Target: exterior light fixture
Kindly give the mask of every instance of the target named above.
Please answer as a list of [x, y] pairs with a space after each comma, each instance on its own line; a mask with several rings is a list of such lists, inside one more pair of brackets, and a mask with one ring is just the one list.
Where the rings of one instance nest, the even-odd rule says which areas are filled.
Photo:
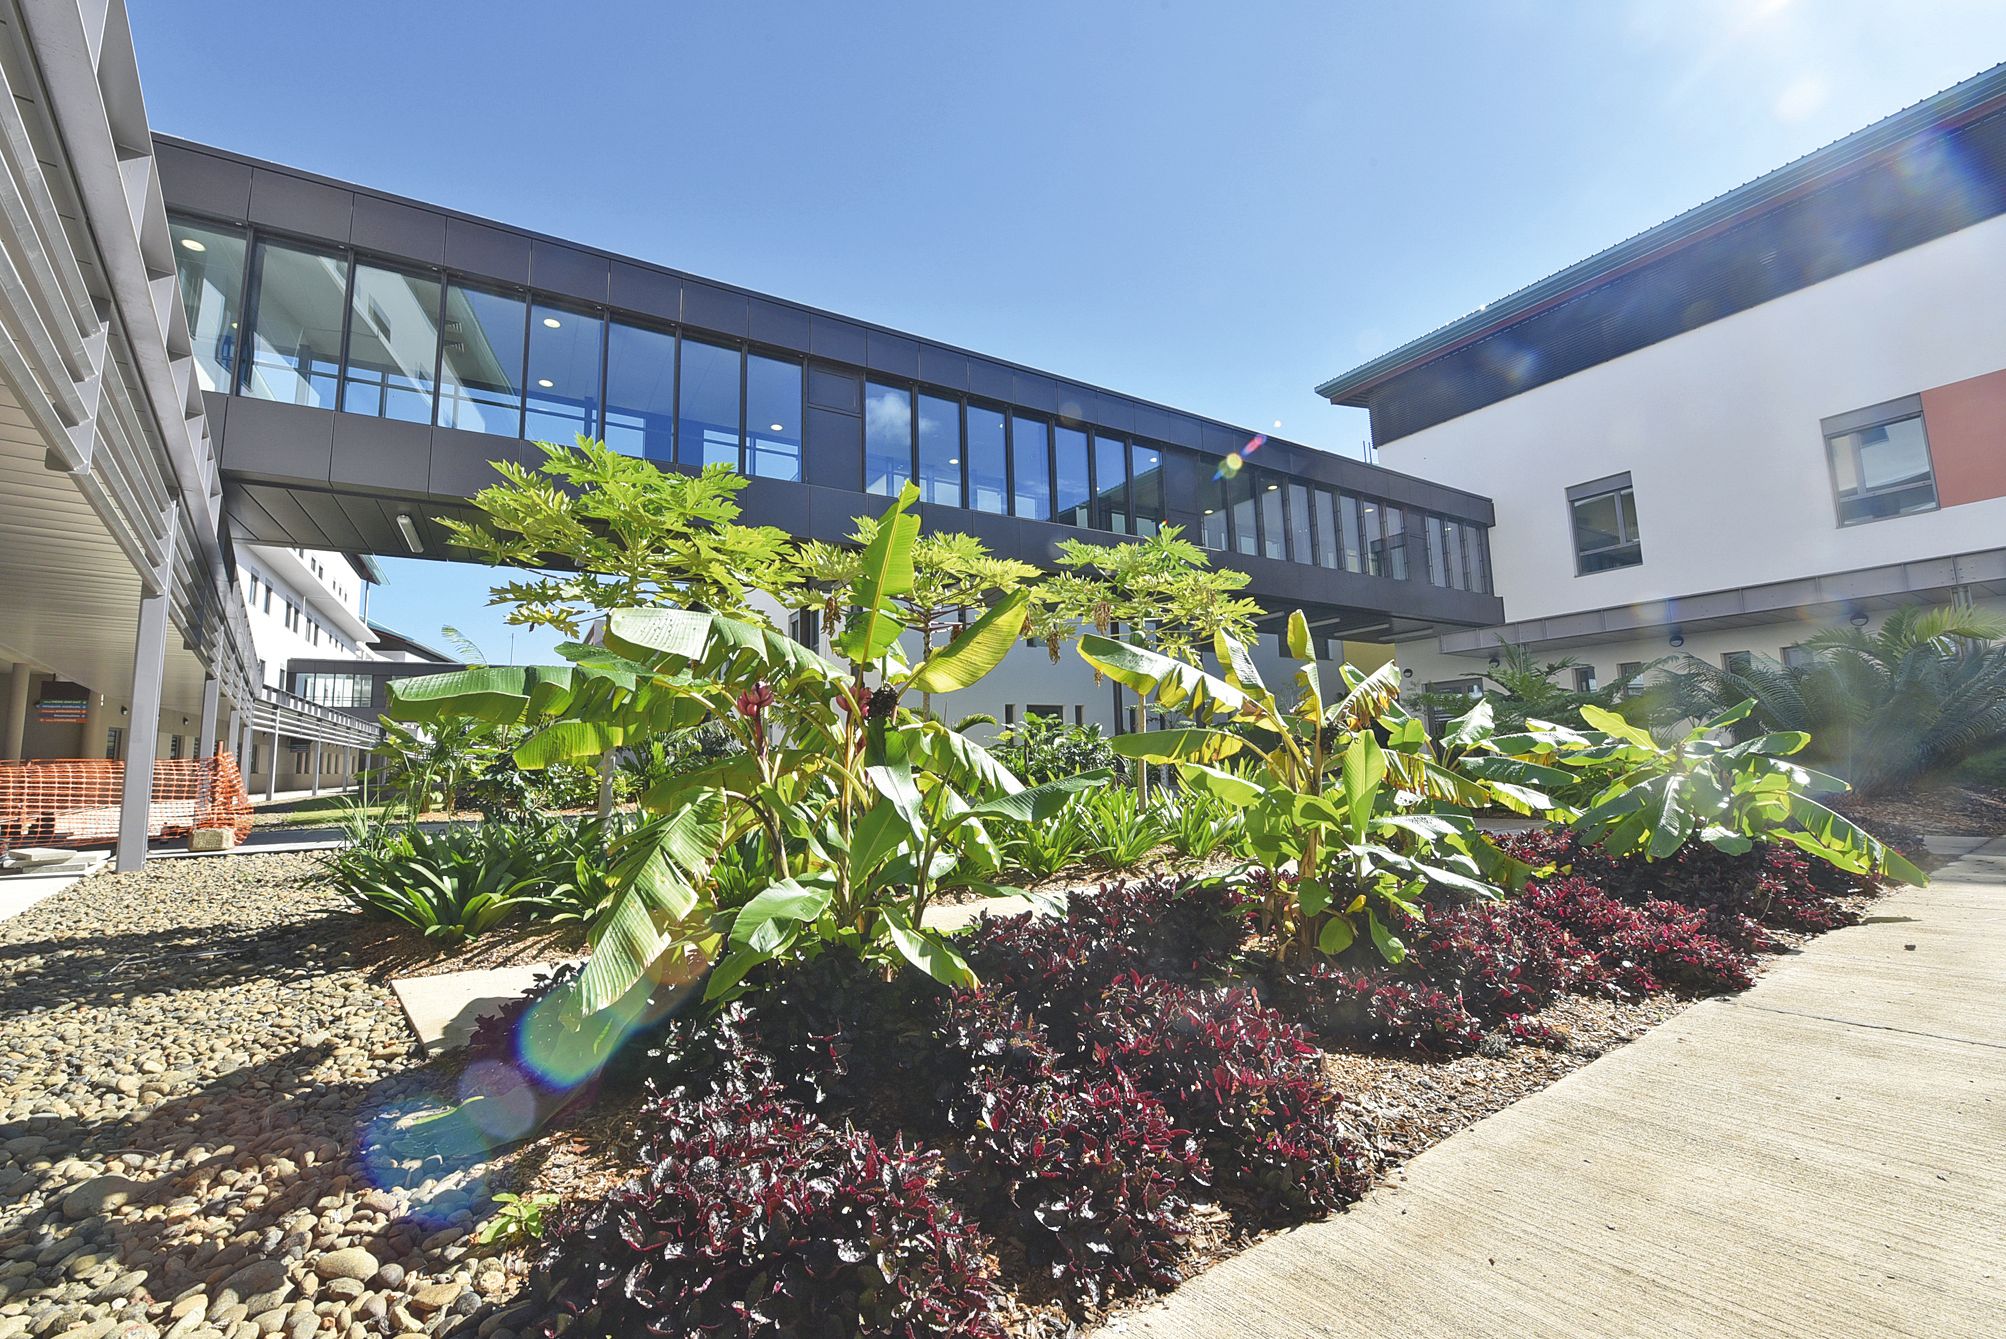
[[410, 551], [414, 554], [423, 553], [422, 539], [412, 517], [407, 513], [399, 513], [396, 518], [396, 525]]
[[1849, 620], [1852, 626], [1857, 627], [1865, 627], [1869, 621], [1869, 616], [1863, 611], [1856, 610], [1851, 616]]
[[1501, 666], [1501, 660], [1500, 656], [1494, 653], [1489, 658], [1488, 663], [1490, 667], [1497, 668]]
[[1685, 640], [1682, 631], [1675, 631], [1671, 635], [1669, 639], [1669, 645], [1676, 649], [1684, 646]]
[[1268, 491], [1277, 491], [1279, 485], [1275, 483], [1269, 483], [1266, 487]]
[[951, 458], [947, 463], [958, 466], [961, 463], [959, 457]]
[[206, 251], [206, 244], [193, 237], [183, 237], [180, 241], [180, 245], [185, 249], [194, 253], [201, 253]]
[[1208, 516], [1214, 514], [1214, 509], [1207, 508], [1209, 509], [1205, 509], [1204, 514]]
[[776, 432], [780, 432], [784, 431], [784, 425], [776, 422], [769, 425], [769, 431]]
[[546, 316], [542, 322], [545, 327], [552, 329], [556, 329], [561, 328], [562, 323], [558, 318], [550, 316]]
[[554, 387], [554, 382], [548, 378], [539, 378], [537, 384], [540, 388], [549, 389]]

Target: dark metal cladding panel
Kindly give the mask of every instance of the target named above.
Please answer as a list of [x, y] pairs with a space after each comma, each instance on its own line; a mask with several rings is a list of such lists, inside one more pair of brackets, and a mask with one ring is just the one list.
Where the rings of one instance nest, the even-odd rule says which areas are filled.
[[812, 405], [808, 410], [805, 458], [806, 483], [854, 492], [863, 478], [863, 427], [861, 417]]
[[528, 237], [456, 217], [448, 217], [446, 243], [446, 264], [450, 269], [513, 286], [526, 286], [529, 278], [531, 244]]
[[228, 421], [229, 431], [222, 444], [221, 466], [230, 472], [248, 479], [294, 483], [323, 487], [329, 484], [335, 414], [327, 410], [237, 396], [231, 404]]
[[918, 345], [918, 379], [931, 385], [959, 392], [967, 390], [969, 377], [969, 357], [958, 351], [941, 346], [923, 342]]
[[431, 479], [430, 460], [433, 429], [429, 425], [401, 422], [354, 414], [335, 414], [330, 479], [333, 484], [363, 487], [372, 493], [408, 495], [421, 498], [429, 494]]
[[1019, 405], [1048, 413], [1055, 413], [1058, 407], [1058, 383], [1055, 379], [1037, 373], [1015, 370], [1012, 377], [1012, 399]]
[[531, 251], [530, 285], [538, 291], [584, 301], [596, 305], [607, 304], [609, 292], [609, 261], [604, 257], [542, 239], [533, 239]]
[[840, 318], [817, 314], [811, 314], [810, 351], [814, 356], [856, 367], [863, 367], [866, 362], [867, 333], [864, 327]]
[[683, 286], [683, 319], [686, 324], [700, 330], [741, 338], [749, 333], [749, 303], [746, 295], [695, 280], [685, 280]]
[[855, 416], [862, 414], [862, 379], [856, 373], [811, 362], [808, 375], [808, 400], [811, 405]]
[[253, 168], [248, 164], [176, 145], [155, 142], [156, 165], [166, 207], [171, 211], [186, 210], [220, 219], [241, 222], [248, 218]]
[[1096, 423], [1097, 395], [1092, 389], [1073, 383], [1060, 382], [1057, 387], [1057, 413], [1060, 421], [1071, 426], [1090, 425]]
[[1138, 432], [1136, 408], [1135, 402], [1126, 397], [1109, 392], [1098, 392], [1095, 399], [1094, 422], [1099, 426], [1115, 431], [1130, 433]]
[[353, 193], [341, 188], [261, 168], [253, 169], [248, 214], [252, 223], [339, 244], [349, 243]]
[[682, 320], [682, 283], [677, 277], [652, 268], [616, 259], [612, 264], [609, 279], [609, 302], [614, 308], [672, 323]]
[[1008, 366], [978, 357], [971, 357], [969, 361], [969, 392], [982, 398], [1007, 404], [1012, 400], [1014, 393], [1014, 373]]
[[807, 312], [783, 303], [756, 297], [749, 300], [749, 337], [755, 343], [799, 353], [808, 353], [811, 340], [811, 321]]
[[916, 340], [876, 330], [868, 330], [867, 335], [866, 366], [870, 371], [904, 379], [916, 379], [918, 375], [919, 344]]
[[444, 266], [446, 259], [447, 215], [366, 194], [358, 194], [354, 197], [350, 240], [358, 250], [432, 266]]
[[468, 499], [483, 488], [500, 481], [492, 462], [508, 461], [534, 468], [543, 462], [545, 455], [534, 442], [445, 428], [433, 428], [428, 490], [434, 495]]

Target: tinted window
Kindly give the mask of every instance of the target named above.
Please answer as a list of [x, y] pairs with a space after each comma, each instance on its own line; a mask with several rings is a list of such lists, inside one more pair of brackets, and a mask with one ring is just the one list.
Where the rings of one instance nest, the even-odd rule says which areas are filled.
[[922, 393], [918, 398], [918, 476], [922, 501], [937, 505], [958, 507], [962, 506], [962, 461], [959, 402]]
[[230, 390], [234, 360], [239, 343], [239, 304], [247, 245], [241, 234], [192, 223], [172, 220], [171, 227], [179, 287], [192, 340], [199, 388], [220, 393]]
[[999, 514], [1008, 513], [1006, 420], [1002, 411], [970, 402], [967, 408], [967, 453], [964, 457], [967, 469], [969, 504], [973, 509]]
[[1358, 499], [1357, 506], [1360, 516], [1361, 543], [1360, 548], [1366, 574], [1375, 576], [1383, 575], [1381, 530], [1384, 504], [1365, 499]]
[[1332, 568], [1339, 566], [1339, 536], [1336, 517], [1335, 496], [1327, 489], [1319, 488], [1314, 491], [1316, 552], [1315, 561], [1320, 565]]
[[801, 363], [749, 353], [746, 374], [746, 431], [748, 451], [747, 472], [755, 476], [795, 481], [801, 480], [802, 450], [803, 376]]
[[531, 310], [525, 436], [531, 439], [569, 445], [577, 436], [597, 436], [599, 415], [599, 388], [603, 322], [596, 316], [538, 303]]
[[1092, 523], [1097, 528], [1119, 533], [1130, 533], [1126, 443], [1120, 439], [1096, 436], [1094, 442], [1095, 486], [1096, 493]]
[[721, 464], [740, 469], [740, 383], [742, 354], [738, 349], [685, 338], [681, 345], [679, 385], [677, 459], [685, 465], [702, 466]]
[[1263, 532], [1263, 555], [1272, 559], [1285, 560], [1287, 556], [1283, 498], [1278, 480], [1264, 477], [1260, 484]]
[[341, 408], [347, 412], [427, 424], [433, 421], [433, 389], [436, 371], [441, 284], [433, 280], [368, 265], [355, 267], [347, 355], [344, 365]]
[[1092, 524], [1092, 493], [1087, 436], [1084, 431], [1060, 425], [1053, 433], [1054, 515], [1062, 523], [1082, 527]]
[[673, 460], [675, 337], [665, 332], [613, 322], [608, 333], [605, 440], [617, 451], [660, 461]]
[[867, 492], [894, 497], [912, 476], [912, 392], [906, 388], [892, 387], [873, 382], [866, 385], [864, 412], [865, 428], [865, 487]]
[[347, 262], [338, 256], [266, 242], [258, 244], [252, 335], [242, 377], [241, 392], [256, 398], [327, 408], [334, 408], [343, 311], [346, 303]]
[[1230, 548], [1229, 527], [1230, 501], [1225, 481], [1207, 478], [1201, 485], [1201, 495], [1206, 502], [1201, 522], [1201, 539], [1204, 547], [1224, 552]]
[[1041, 419], [1012, 414], [1012, 453], [1014, 512], [1017, 516], [1040, 520], [1050, 520], [1053, 516], [1049, 474], [1050, 461], [1049, 424]]
[[1828, 444], [1841, 524], [1846, 524], [1935, 509], [1937, 504], [1930, 453], [1922, 415], [1916, 414], [1828, 437]]
[[1138, 441], [1133, 446], [1132, 454], [1134, 474], [1131, 483], [1130, 498], [1135, 534], [1146, 536], [1157, 534], [1164, 511], [1161, 451]]
[[519, 436], [521, 431], [521, 383], [527, 311], [522, 298], [453, 284], [447, 294], [439, 421], [444, 426], [497, 435]]
[[1585, 574], [1641, 564], [1641, 545], [1633, 490], [1625, 476], [1620, 484], [1607, 490], [1585, 495], [1570, 494], [1570, 504], [1578, 573]]
[[1402, 508], [1381, 503], [1380, 508], [1384, 537], [1379, 547], [1380, 558], [1377, 565], [1381, 574], [1394, 579], [1408, 579], [1407, 539], [1405, 533], [1405, 513]]
[[1244, 555], [1253, 556], [1258, 554], [1259, 547], [1253, 479], [1250, 471], [1242, 468], [1239, 472], [1226, 478], [1224, 490], [1231, 519], [1235, 550]]

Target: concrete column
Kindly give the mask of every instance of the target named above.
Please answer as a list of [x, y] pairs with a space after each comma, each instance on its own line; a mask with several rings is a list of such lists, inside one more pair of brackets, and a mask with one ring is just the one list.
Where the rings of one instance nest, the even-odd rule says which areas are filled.
[[323, 771], [323, 746], [320, 740], [316, 739], [311, 742], [310, 764], [312, 773], [310, 789], [312, 795], [316, 797], [320, 796]]
[[92, 760], [104, 760], [111, 717], [115, 716], [115, 710], [107, 695], [93, 690], [89, 696], [85, 720], [82, 728], [81, 757]]
[[12, 667], [5, 704], [4, 729], [0, 729], [0, 759], [12, 761], [22, 759], [29, 694], [33, 672], [31, 666], [24, 663]]
[[205, 677], [201, 710], [198, 727], [197, 744], [194, 756], [198, 758], [208, 758], [215, 750], [217, 742], [217, 728], [220, 703], [220, 682], [213, 674]]
[[239, 753], [239, 746], [241, 739], [239, 710], [232, 704], [227, 719], [227, 724], [220, 740], [222, 749], [232, 753]]
[[[127, 747], [115, 864], [117, 872], [137, 871], [144, 863], [147, 851], [149, 809], [160, 726], [160, 710], [170, 603], [165, 580], [159, 593], [142, 595], [136, 640], [127, 732]], [[171, 564], [162, 565], [171, 574]]]
[[268, 802], [275, 798], [278, 787], [279, 760], [281, 756], [281, 736], [276, 724], [271, 737], [271, 755], [269, 765], [266, 798]]

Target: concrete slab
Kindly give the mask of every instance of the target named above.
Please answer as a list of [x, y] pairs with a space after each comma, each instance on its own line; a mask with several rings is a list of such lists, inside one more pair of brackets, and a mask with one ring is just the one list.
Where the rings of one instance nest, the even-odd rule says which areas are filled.
[[28, 873], [0, 875], [0, 922], [5, 920], [60, 892], [106, 865], [110, 857], [102, 853], [86, 852], [82, 868], [71, 867], [52, 873]]
[[522, 995], [535, 984], [536, 976], [553, 972], [557, 964], [535, 964], [393, 979], [390, 984], [428, 1057], [466, 1045], [479, 1017], [497, 1012], [507, 1002]]
[[1339, 1216], [1271, 1238], [1187, 1283], [1162, 1303], [1110, 1323], [1102, 1333], [1150, 1339], [1227, 1336], [1628, 1336], [1971, 1335], [2000, 1333], [2006, 1310], [2006, 857], [2005, 840], [1940, 872], [1932, 888], [1899, 892], [1880, 903], [1869, 923], [1822, 937], [1777, 965], [1744, 996], [1701, 1003], [1642, 1038], [1418, 1156], [1398, 1179]]

